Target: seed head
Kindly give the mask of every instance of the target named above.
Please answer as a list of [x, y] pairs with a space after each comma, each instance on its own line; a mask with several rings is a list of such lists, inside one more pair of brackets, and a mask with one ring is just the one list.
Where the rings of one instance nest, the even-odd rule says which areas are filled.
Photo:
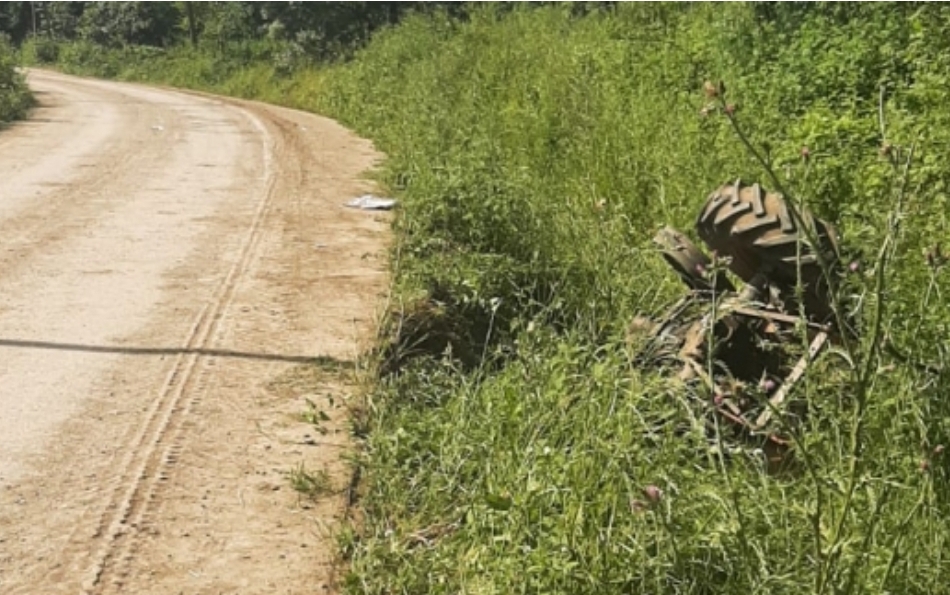
[[734, 104], [727, 104], [724, 109], [724, 112], [730, 117], [734, 115], [738, 107]]
[[942, 254], [942, 250], [940, 244], [934, 244], [934, 246], [928, 250], [927, 250], [925, 254], [928, 265], [931, 268], [935, 270], [941, 267], [947, 263], [948, 258]]
[[703, 88], [705, 96], [711, 99], [715, 98], [719, 96], [719, 90], [716, 85], [708, 80], [704, 82]]
[[644, 488], [643, 493], [649, 502], [653, 504], [660, 502], [663, 496], [663, 492], [660, 488], [656, 486], [651, 484]]
[[944, 445], [940, 444], [939, 444], [933, 448], [933, 455], [938, 456], [943, 453], [945, 449]]
[[848, 268], [851, 273], [857, 273], [860, 269], [860, 265], [858, 261], [854, 261], [850, 263]]
[[929, 472], [930, 468], [930, 461], [927, 459], [922, 459], [919, 464], [919, 471], [923, 473]]

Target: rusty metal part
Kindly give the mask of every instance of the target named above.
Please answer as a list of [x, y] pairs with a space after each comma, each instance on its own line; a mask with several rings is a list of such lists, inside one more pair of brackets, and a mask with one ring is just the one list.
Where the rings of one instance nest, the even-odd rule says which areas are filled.
[[800, 317], [790, 315], [766, 310], [736, 306], [731, 306], [731, 312], [735, 314], [750, 317], [760, 318], [793, 326], [802, 323], [809, 329], [821, 332], [830, 332], [831, 326], [801, 321]]
[[794, 386], [803, 376], [807, 368], [820, 352], [828, 340], [828, 333], [823, 331], [814, 338], [806, 354], [802, 356], [787, 378], [769, 400], [769, 406], [761, 413], [752, 427], [754, 431], [762, 430], [770, 420], [774, 410], [783, 403]]
[[682, 233], [671, 227], [667, 226], [658, 231], [653, 240], [659, 247], [664, 257], [690, 289], [710, 291], [735, 291], [734, 285], [728, 280], [723, 270], [717, 271], [716, 276], [711, 279], [712, 262], [706, 254], [698, 248]]

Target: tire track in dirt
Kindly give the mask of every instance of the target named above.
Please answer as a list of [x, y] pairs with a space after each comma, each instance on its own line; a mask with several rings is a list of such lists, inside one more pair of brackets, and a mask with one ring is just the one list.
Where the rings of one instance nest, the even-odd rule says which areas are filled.
[[112, 586], [122, 587], [122, 562], [128, 559], [134, 547], [134, 536], [126, 527], [138, 527], [154, 494], [157, 484], [165, 478], [164, 468], [175, 463], [180, 446], [179, 441], [182, 423], [202, 394], [201, 380], [209, 367], [214, 365], [214, 358], [192, 352], [213, 346], [218, 323], [230, 304], [237, 284], [249, 265], [262, 235], [262, 225], [272, 200], [276, 179], [273, 167], [272, 143], [265, 127], [255, 116], [244, 112], [264, 139], [264, 175], [267, 181], [263, 195], [242, 246], [239, 257], [193, 324], [182, 346], [183, 353], [178, 355], [164, 384], [156, 397], [140, 431], [133, 444], [129, 445], [129, 454], [113, 496], [95, 534], [102, 543], [90, 569], [91, 576], [83, 585], [83, 593], [91, 595], [102, 592], [112, 574]]

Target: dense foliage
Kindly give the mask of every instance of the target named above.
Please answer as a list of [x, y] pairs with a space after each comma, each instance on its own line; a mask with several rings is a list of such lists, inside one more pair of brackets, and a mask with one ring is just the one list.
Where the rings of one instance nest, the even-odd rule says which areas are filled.
[[[165, 49], [138, 48], [129, 27], [107, 27], [102, 40], [83, 32], [89, 8], [78, 15], [72, 32], [31, 41], [25, 49], [74, 70], [207, 88], [280, 102], [337, 116], [372, 138], [389, 156], [382, 180], [402, 199], [393, 264], [401, 313], [393, 316], [394, 335], [381, 338], [407, 350], [420, 343], [430, 356], [399, 360], [398, 372], [382, 378], [370, 401], [365, 454], [365, 522], [344, 539], [351, 592], [768, 593], [947, 593], [950, 492], [945, 446], [950, 438], [950, 391], [946, 390], [947, 280], [939, 245], [947, 235], [950, 128], [945, 86], [950, 58], [950, 9], [934, 4], [658, 4], [556, 3], [538, 7], [502, 5], [378, 13], [362, 3], [253, 3], [193, 3], [174, 3], [176, 29], [146, 33]], [[810, 207], [839, 226], [856, 261], [841, 296], [869, 330], [858, 345], [823, 358], [797, 392], [810, 414], [798, 437], [798, 469], [769, 475], [756, 446], [711, 442], [694, 421], [696, 396], [654, 371], [634, 368], [625, 328], [637, 313], [659, 313], [682, 289], [650, 245], [651, 232], [665, 222], [687, 230], [707, 192], [727, 180], [742, 177], [773, 185], [762, 161]], [[703, 82], [725, 82], [724, 104], [712, 109]], [[95, 18], [109, 21], [136, 11], [113, 7]], [[347, 58], [328, 67], [316, 61], [329, 56]], [[884, 338], [906, 358], [882, 348]], [[734, 112], [738, 130], [721, 111]]]
[[269, 41], [272, 50], [293, 52], [306, 61], [344, 54], [367, 40], [372, 32], [382, 26], [395, 23], [410, 10], [430, 10], [445, 3], [433, 2], [47, 2], [7, 2], [0, 4], [0, 30], [18, 43], [28, 39], [48, 41], [79, 41], [112, 48], [138, 46], [168, 48], [185, 43], [208, 51], [226, 55], [232, 60], [241, 56], [255, 40]]
[[23, 117], [28, 109], [32, 104], [32, 98], [26, 85], [23, 75], [17, 70], [17, 62], [12, 50], [0, 34], [0, 124]]
[[[930, 377], [880, 352], [868, 337], [851, 368], [826, 359], [801, 392], [811, 412], [798, 455], [812, 466], [809, 473], [766, 476], [754, 448], [720, 462], [701, 431], [681, 431], [691, 414], [682, 387], [633, 368], [622, 331], [638, 311], [658, 311], [680, 288], [648, 244], [653, 230], [666, 221], [687, 230], [705, 195], [722, 182], [740, 176], [770, 182], [722, 114], [704, 111], [703, 81], [725, 81], [740, 124], [790, 188], [841, 228], [850, 247], [863, 254], [844, 300], [856, 304], [871, 329], [880, 303], [887, 335], [920, 358], [943, 362], [949, 310], [937, 296], [948, 290], [945, 273], [928, 265], [923, 253], [947, 236], [946, 108], [941, 102], [947, 52], [931, 44], [948, 25], [948, 12], [931, 6], [829, 7], [627, 6], [578, 18], [562, 7], [500, 15], [487, 8], [463, 25], [449, 19], [415, 19], [377, 37], [365, 53], [326, 76], [320, 105], [371, 135], [390, 155], [390, 181], [408, 202], [400, 227], [399, 280], [427, 292], [466, 321], [473, 336], [503, 363], [495, 373], [460, 371], [457, 363], [412, 368], [383, 390], [369, 452], [376, 481], [367, 501], [372, 521], [367, 539], [356, 548], [355, 588], [384, 593], [395, 574], [404, 592], [721, 593], [863, 592], [944, 593], [948, 467], [938, 454], [948, 438], [946, 372]], [[915, 147], [909, 189], [902, 195], [894, 151], [907, 155]], [[664, 497], [652, 503], [652, 485], [662, 488]], [[491, 338], [482, 331], [486, 319], [494, 321]], [[878, 253], [891, 235], [895, 250]]]

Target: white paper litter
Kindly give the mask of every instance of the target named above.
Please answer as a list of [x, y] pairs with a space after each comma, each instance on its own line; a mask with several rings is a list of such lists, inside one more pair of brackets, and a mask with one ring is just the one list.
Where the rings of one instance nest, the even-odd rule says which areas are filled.
[[368, 194], [356, 198], [345, 203], [345, 206], [365, 210], [391, 210], [396, 206], [397, 202], [395, 199], [378, 197]]

